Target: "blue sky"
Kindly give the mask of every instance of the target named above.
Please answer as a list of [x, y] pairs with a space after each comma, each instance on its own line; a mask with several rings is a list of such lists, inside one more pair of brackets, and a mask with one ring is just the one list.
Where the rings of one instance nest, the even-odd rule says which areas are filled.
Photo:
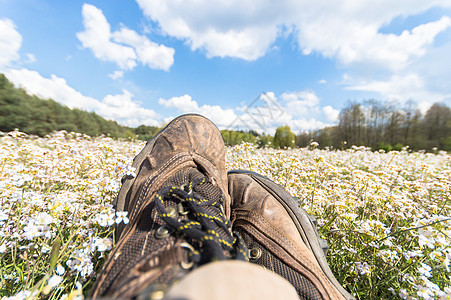
[[131, 126], [143, 124], [160, 126], [179, 114], [193, 112], [204, 114], [215, 122], [220, 128], [251, 129], [273, 133], [276, 127], [287, 124], [296, 132], [336, 124], [339, 111], [349, 102], [372, 98], [402, 103], [413, 99], [424, 113], [433, 102], [442, 102], [451, 106], [451, 0], [378, 0], [303, 1], [235, 0], [184, 0], [90, 1], [0, 0], [0, 70], [15, 84], [40, 97], [51, 98], [70, 107], [78, 107]]

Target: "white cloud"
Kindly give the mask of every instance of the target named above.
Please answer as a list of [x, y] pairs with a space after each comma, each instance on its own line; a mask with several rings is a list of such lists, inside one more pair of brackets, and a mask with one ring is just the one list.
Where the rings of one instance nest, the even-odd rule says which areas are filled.
[[19, 50], [21, 46], [22, 41], [22, 37], [16, 29], [15, 24], [11, 20], [7, 19], [0, 19], [0, 70], [7, 66], [12, 62], [19, 58]]
[[428, 46], [432, 44], [437, 34], [445, 30], [451, 26], [451, 19], [448, 17], [444, 17], [437, 21], [417, 26], [410, 31], [405, 29], [400, 35], [390, 34], [383, 34], [378, 31], [383, 24], [381, 22], [377, 24], [366, 23], [362, 20], [351, 19], [347, 22], [344, 15], [337, 14], [334, 18], [325, 20], [323, 25], [319, 27], [316, 23], [311, 24], [305, 23], [299, 33], [298, 38], [304, 53], [308, 54], [314, 51], [318, 52], [327, 57], [337, 57], [342, 64], [349, 65], [360, 63], [371, 65], [372, 68], [381, 68], [395, 71], [403, 68], [409, 64], [414, 58], [424, 55]]
[[122, 27], [120, 30], [113, 33], [113, 37], [114, 41], [132, 46], [135, 50], [137, 55], [137, 59], [143, 64], [148, 66], [153, 69], [159, 69], [163, 70], [168, 71], [174, 62], [174, 57], [175, 49], [167, 47], [163, 45], [159, 45], [151, 41], [147, 37], [137, 34], [136, 32], [125, 27]]
[[323, 79], [321, 79], [317, 82], [320, 84], [326, 84], [327, 82], [327, 80]]
[[163, 107], [171, 108], [175, 108], [180, 111], [185, 113], [194, 112], [199, 112], [199, 107], [196, 101], [194, 101], [190, 95], [182, 95], [184, 96], [177, 97], [173, 97], [167, 100], [162, 98], [159, 99], [159, 104], [165, 106]]
[[105, 96], [102, 101], [84, 95], [69, 86], [65, 79], [54, 75], [49, 78], [42, 77], [38, 72], [25, 69], [10, 69], [5, 71], [6, 77], [16, 85], [25, 89], [28, 93], [33, 94], [45, 99], [52, 99], [71, 108], [77, 108], [89, 111], [94, 111], [104, 118], [115, 120], [124, 125], [131, 126], [137, 126], [142, 124], [157, 126], [160, 116], [152, 110], [141, 107], [140, 103], [132, 99], [133, 95], [128, 90], [123, 90], [122, 94]]
[[[345, 87], [350, 86], [349, 90], [372, 91], [380, 93], [382, 98], [414, 99], [424, 104], [443, 99], [450, 101], [449, 74], [449, 51], [441, 51], [439, 55], [435, 55], [439, 46], [434, 43], [438, 34], [451, 32], [450, 1], [440, 0], [399, 0], [395, 2], [390, 0], [334, 1], [298, 1], [280, 0], [275, 5], [273, 1], [241, 0], [218, 1], [196, 0], [177, 1], [173, 0], [137, 0], [144, 14], [158, 24], [160, 32], [185, 41], [193, 50], [200, 49], [206, 52], [207, 57], [235, 57], [253, 61], [263, 56], [271, 49], [278, 38], [294, 37], [301, 52], [305, 55], [315, 53], [334, 60], [339, 64], [346, 66], [349, 73], [344, 75]], [[414, 16], [416, 21], [433, 8], [443, 9], [443, 17], [421, 22], [411, 26], [406, 22], [406, 29], [400, 33], [387, 33], [392, 21]], [[288, 101], [286, 106], [294, 111], [301, 113], [314, 110], [333, 121], [336, 114], [334, 110], [308, 106], [308, 100], [298, 98], [296, 101]], [[323, 79], [317, 82], [323, 84], [328, 82]], [[285, 100], [286, 95], [282, 95], [280, 99]], [[423, 60], [423, 66], [418, 66]]]
[[[451, 40], [448, 40], [448, 42], [428, 51], [428, 53], [417, 61], [414, 66], [412, 66], [405, 70], [404, 74], [417, 74], [422, 77], [424, 86], [427, 90], [443, 94], [446, 99], [451, 93], [450, 79], [451, 77], [451, 61], [450, 57], [451, 49]], [[448, 99], [448, 104], [451, 104], [451, 99]]]
[[121, 78], [123, 78], [124, 74], [124, 72], [120, 70], [117, 70], [115, 71], [112, 73], [107, 75], [114, 80]]
[[[283, 108], [286, 114], [287, 122], [294, 131], [310, 130], [317, 129], [332, 125], [338, 118], [339, 112], [330, 106], [321, 107], [319, 98], [312, 90], [304, 90], [288, 93], [283, 93], [280, 97], [283, 101]], [[325, 116], [327, 123], [320, 121], [320, 119], [324, 119]]]
[[145, 15], [158, 22], [163, 32], [180, 39], [186, 40], [193, 50], [202, 49], [206, 51], [208, 57], [218, 56], [223, 57], [236, 57], [248, 60], [254, 60], [264, 55], [275, 40], [281, 30], [275, 21], [266, 17], [273, 12], [267, 10], [270, 0], [260, 4], [253, 1], [173, 1], [148, 0], [137, 0]]
[[160, 119], [160, 116], [152, 110], [143, 108], [140, 103], [132, 99], [133, 98], [133, 94], [123, 88], [122, 94], [114, 95], [106, 95], [98, 105], [96, 112], [100, 115], [106, 118], [115, 120], [124, 125], [135, 127], [143, 124], [147, 125], [158, 126], [159, 122], [156, 120]]
[[134, 31], [123, 26], [119, 31], [111, 32], [111, 27], [101, 10], [94, 6], [89, 4], [84, 4], [82, 10], [83, 22], [85, 29], [84, 31], [77, 33], [77, 37], [85, 48], [91, 49], [95, 56], [100, 60], [114, 62], [123, 70], [131, 70], [136, 66], [138, 61], [154, 69], [160, 69], [168, 71], [174, 61], [174, 49], [163, 45], [159, 45], [151, 41], [145, 36], [140, 35]]
[[115, 62], [121, 68], [126, 70], [129, 69], [133, 69], [136, 65], [136, 54], [133, 48], [116, 43], [111, 41], [111, 30], [110, 25], [107, 21], [101, 10], [92, 5], [84, 4], [82, 9], [83, 21], [85, 31], [77, 33], [77, 37], [82, 43], [83, 47], [91, 49], [96, 57], [102, 60]]
[[33, 55], [35, 54], [27, 53], [26, 56], [26, 63], [32, 63], [37, 61], [35, 56]]
[[[249, 109], [240, 109], [245, 113], [239, 116], [242, 123], [260, 132], [264, 131], [273, 135], [277, 127], [288, 124], [293, 132], [317, 129], [332, 125], [337, 119], [339, 112], [332, 108], [331, 106], [321, 107], [319, 98], [312, 90], [304, 90], [287, 93], [283, 93], [279, 98], [283, 101], [279, 101], [273, 92], [263, 93], [260, 97], [261, 102], [253, 104]], [[327, 122], [320, 121], [325, 118]]]
[[326, 127], [331, 125], [332, 124], [325, 123], [314, 118], [306, 119], [308, 118], [301, 118], [297, 119], [291, 120], [289, 124], [292, 131], [296, 133], [300, 132], [301, 131], [306, 131], [318, 129]]
[[[269, 92], [263, 93], [254, 101], [245, 106], [232, 109], [224, 109], [220, 106], [200, 105], [189, 95], [185, 95], [168, 99], [159, 98], [159, 104], [167, 108], [174, 108], [181, 113], [199, 113], [209, 118], [221, 129], [250, 130], [250, 129], [270, 134], [274, 134], [277, 127], [284, 125], [289, 125], [294, 132], [316, 129], [331, 125], [331, 123], [326, 123], [319, 120], [321, 118], [327, 117], [329, 122], [335, 122], [338, 112], [329, 106], [321, 109], [319, 104], [320, 100], [312, 91], [299, 91], [292, 93], [284, 93], [281, 97], [283, 101], [279, 101], [273, 92]], [[239, 115], [235, 111], [241, 112]]]
[[399, 101], [413, 100], [419, 102], [419, 108], [424, 112], [435, 102], [440, 102], [451, 97], [451, 94], [443, 94], [435, 92], [431, 92], [426, 86], [423, 78], [419, 75], [415, 73], [411, 73], [403, 76], [397, 75], [393, 75], [389, 80], [383, 81], [375, 81], [363, 82], [347, 87], [347, 89], [352, 90], [367, 91], [379, 93], [389, 100], [401, 100]]
[[[185, 95], [168, 99], [159, 99], [159, 104], [169, 108], [174, 108], [181, 113], [197, 113], [205, 116], [210, 119], [221, 129], [250, 130], [250, 129], [269, 134], [274, 134], [277, 127], [288, 124], [293, 131], [297, 132], [303, 130], [308, 130], [321, 128], [330, 125], [313, 118], [306, 118], [297, 112], [278, 102], [277, 98], [273, 92], [261, 93], [257, 101], [249, 104], [251, 106], [232, 109], [224, 109], [220, 106], [200, 105], [189, 95]], [[297, 97], [304, 95], [307, 100], [299, 100], [304, 101], [311, 108], [317, 108], [317, 105], [312, 103], [314, 97], [312, 92], [307, 91], [305, 92], [296, 92]], [[235, 111], [240, 111], [242, 114], [236, 114]], [[283, 95], [289, 98], [288, 94]]]
[[145, 15], [158, 23], [162, 32], [180, 39], [186, 40], [193, 50], [202, 49], [206, 51], [207, 56], [236, 57], [248, 60], [254, 60], [264, 55], [271, 47], [278, 37], [286, 37], [288, 32], [294, 33], [298, 43], [304, 54], [317, 52], [327, 57], [337, 57], [343, 64], [366, 63], [390, 69], [402, 68], [413, 58], [424, 54], [426, 47], [432, 43], [436, 35], [450, 26], [450, 18], [444, 17], [437, 21], [421, 25], [400, 35], [380, 33], [379, 29], [386, 25], [396, 17], [403, 17], [419, 14], [435, 7], [451, 7], [450, 1], [436, 0], [427, 1], [417, 0], [400, 0], [395, 3], [389, 0], [371, 1], [342, 1], [324, 2], [294, 1], [283, 0], [274, 5], [274, 1], [240, 0], [219, 1], [199, 0], [173, 1], [151, 0], [137, 0]]
[[326, 118], [329, 122], [333, 122], [337, 121], [339, 115], [339, 111], [335, 109], [331, 106], [326, 106], [322, 108], [323, 112], [326, 117]]
[[230, 125], [237, 117], [237, 116], [232, 109], [224, 109], [219, 106], [205, 105], [199, 106], [197, 102], [189, 95], [185, 95], [178, 97], [173, 97], [167, 100], [162, 98], [159, 99], [159, 104], [164, 106], [164, 107], [177, 109], [178, 112], [183, 113], [197, 113], [202, 115], [210, 119], [220, 128], [224, 128]]
[[208, 30], [204, 33], [194, 33], [190, 41], [192, 50], [205, 48], [208, 57], [212, 57], [216, 56], [221, 57], [235, 57], [247, 60], [255, 60], [265, 55], [271, 45], [275, 40], [279, 31], [277, 27], [271, 27], [258, 27], [244, 28], [241, 30], [237, 30], [231, 29], [226, 31], [220, 32], [213, 30]]
[[306, 90], [308, 91], [301, 91], [290, 93], [283, 93], [280, 98], [286, 102], [285, 106], [286, 110], [290, 112], [290, 114], [295, 114], [299, 115], [306, 114], [310, 110], [316, 109], [320, 101], [314, 92]]
[[42, 76], [37, 72], [23, 68], [21, 69], [10, 69], [5, 71], [6, 77], [16, 85], [22, 87], [28, 92], [36, 95], [42, 98], [46, 99], [50, 98], [58, 102], [71, 108], [83, 108], [89, 110], [93, 108], [97, 100], [93, 98], [85, 96], [68, 85], [65, 79], [52, 75], [49, 79]]

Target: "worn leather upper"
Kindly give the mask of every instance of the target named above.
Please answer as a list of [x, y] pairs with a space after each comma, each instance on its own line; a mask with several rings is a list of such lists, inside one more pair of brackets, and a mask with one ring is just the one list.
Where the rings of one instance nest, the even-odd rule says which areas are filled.
[[323, 299], [345, 299], [342, 295], [334, 286], [331, 281], [322, 270], [309, 244], [305, 242], [307, 236], [312, 236], [312, 232], [313, 228], [311, 224], [301, 224], [303, 220], [298, 220], [293, 214], [291, 209], [284, 206], [284, 201], [280, 201], [280, 190], [275, 191], [263, 186], [254, 180], [251, 176], [243, 174], [229, 174], [229, 190], [232, 201], [232, 220], [234, 230], [240, 228], [244, 230], [256, 239], [270, 251], [276, 257], [311, 281], [320, 293]]
[[[182, 271], [176, 262], [182, 262], [186, 253], [186, 249], [182, 251], [184, 241], [174, 236], [159, 240], [155, 239], [155, 230], [162, 225], [155, 222], [158, 218], [154, 208], [155, 195], [163, 186], [161, 185], [180, 171], [192, 168], [196, 168], [209, 178], [209, 182], [221, 190], [228, 219], [230, 215], [230, 198], [228, 194], [227, 175], [225, 168], [225, 151], [222, 137], [218, 129], [211, 121], [199, 115], [184, 115], [173, 120], [153, 138], [146, 145], [135, 159], [133, 165], [136, 169], [137, 176], [133, 178], [125, 178], [117, 199], [116, 209], [128, 211], [130, 221], [121, 233], [118, 241], [105, 264], [98, 278], [92, 293], [93, 299], [103, 294], [110, 286], [114, 286], [117, 292], [109, 295], [121, 295], [132, 294], [134, 289], [163, 275], [172, 274]], [[141, 259], [136, 266], [129, 267], [128, 257], [133, 254], [133, 261]], [[143, 275], [141, 265], [145, 266], [150, 264], [154, 267]], [[124, 278], [119, 278], [122, 269], [131, 270]], [[136, 255], [141, 251], [138, 247], [142, 247], [141, 257]]]
[[135, 183], [132, 187], [129, 196], [129, 203], [124, 206], [124, 209], [129, 211], [130, 219], [136, 216], [142, 206], [142, 201], [150, 196], [147, 194], [142, 194], [137, 197], [140, 191], [152, 184], [151, 192], [155, 192], [165, 180], [180, 170], [189, 166], [196, 166], [202, 170], [224, 193], [224, 197], [226, 212], [226, 216], [230, 218], [230, 200], [227, 187], [227, 174], [225, 168], [225, 151], [223, 139], [218, 129], [211, 121], [200, 115], [185, 115], [175, 119], [155, 137], [146, 146], [143, 151], [148, 150], [142, 164], [136, 167], [139, 171]]

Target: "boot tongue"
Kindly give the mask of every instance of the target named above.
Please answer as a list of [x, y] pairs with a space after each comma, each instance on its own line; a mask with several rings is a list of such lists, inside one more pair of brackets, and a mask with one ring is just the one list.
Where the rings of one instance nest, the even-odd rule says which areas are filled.
[[[200, 179], [206, 177], [206, 175], [200, 172], [197, 168], [192, 167], [186, 168], [176, 173], [163, 183], [162, 187], [169, 186], [177, 186], [188, 185], [195, 180]], [[220, 188], [216, 186], [209, 182], [207, 177], [205, 183], [200, 185], [196, 185], [192, 187], [193, 191], [199, 194], [203, 198], [207, 200], [214, 200], [219, 201], [223, 206], [223, 193]]]
[[205, 175], [200, 172], [197, 168], [191, 167], [190, 168], [186, 168], [178, 172], [172, 176], [163, 183], [162, 187], [169, 186], [181, 186], [187, 184], [188, 184], [193, 181], [200, 178], [205, 177]]
[[[224, 211], [224, 195], [222, 190], [216, 185], [214, 185], [210, 182], [208, 177], [196, 168], [192, 167], [181, 170], [169, 178], [161, 187], [174, 186], [179, 187], [184, 186], [186, 191], [190, 189], [186, 187], [191, 184], [195, 181], [198, 182], [203, 179], [200, 184], [195, 184], [192, 186], [193, 198], [200, 203], [210, 201], [217, 204], [213, 205], [204, 205], [202, 206], [206, 214], [217, 220], [223, 220], [224, 224], [227, 224], [228, 229], [222, 228], [215, 226], [214, 230], [216, 235], [220, 238], [232, 244], [234, 239], [232, 235], [230, 221], [225, 218]], [[165, 205], [173, 205], [169, 202], [166, 202]]]

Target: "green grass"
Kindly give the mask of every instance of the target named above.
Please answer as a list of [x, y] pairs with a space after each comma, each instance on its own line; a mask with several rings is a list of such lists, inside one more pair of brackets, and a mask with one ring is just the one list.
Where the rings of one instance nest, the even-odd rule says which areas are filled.
[[[299, 198], [302, 206], [317, 218], [320, 235], [328, 240], [330, 248], [328, 258], [332, 270], [342, 285], [359, 299], [390, 299], [410, 296], [419, 299], [436, 299], [451, 295], [450, 263], [451, 257], [451, 202], [451, 156], [445, 153], [432, 154], [400, 152], [374, 153], [360, 147], [345, 151], [330, 151], [314, 149], [293, 149], [289, 150], [257, 149], [251, 143], [226, 148], [227, 169], [250, 169], [266, 176], [281, 184], [293, 195]], [[120, 179], [127, 172], [132, 172], [129, 166], [144, 142], [114, 140], [109, 138], [94, 138], [57, 133], [47, 138], [31, 138], [16, 131], [0, 138], [0, 296], [6, 298], [14, 296], [30, 296], [42, 299], [75, 299], [87, 295], [101, 266], [114, 244], [112, 231], [115, 222], [123, 220], [112, 208], [111, 204], [120, 186]]]

